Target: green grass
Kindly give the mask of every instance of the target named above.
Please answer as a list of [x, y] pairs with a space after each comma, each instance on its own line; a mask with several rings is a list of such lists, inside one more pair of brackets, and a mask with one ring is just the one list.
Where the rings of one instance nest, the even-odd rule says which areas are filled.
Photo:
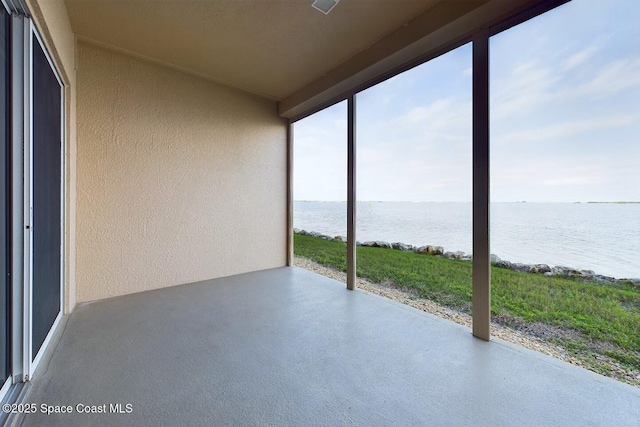
[[[492, 278], [491, 309], [493, 314], [514, 318], [527, 323], [541, 322], [578, 332], [571, 338], [563, 337], [565, 347], [575, 349], [587, 349], [607, 356], [632, 369], [640, 370], [640, 291], [629, 282], [612, 285], [524, 273], [500, 268], [492, 267]], [[357, 275], [373, 282], [390, 281], [398, 286], [415, 289], [423, 297], [457, 310], [470, 311], [472, 266], [470, 262], [380, 248], [357, 247]], [[341, 270], [346, 271], [346, 255], [345, 244], [302, 235], [294, 235], [294, 250], [295, 254]]]

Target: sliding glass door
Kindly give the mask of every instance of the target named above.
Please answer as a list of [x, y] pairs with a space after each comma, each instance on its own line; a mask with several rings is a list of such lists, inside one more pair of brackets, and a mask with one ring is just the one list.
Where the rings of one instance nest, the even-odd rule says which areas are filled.
[[63, 251], [64, 137], [63, 105], [64, 99], [62, 82], [45, 47], [33, 23], [26, 17], [23, 9], [8, 9], [4, 1], [0, 7], [0, 129], [0, 377], [0, 400], [4, 400], [13, 383], [31, 378], [62, 316]]
[[32, 192], [31, 200], [32, 204], [32, 246], [31, 259], [32, 265], [31, 280], [32, 284], [31, 301], [32, 330], [31, 343], [31, 359], [35, 368], [38, 361], [38, 354], [48, 340], [55, 324], [61, 316], [62, 238], [62, 85], [48, 56], [37, 34], [32, 31], [32, 62], [31, 66], [32, 84], [31, 126], [32, 136], [32, 170], [31, 174]]
[[10, 283], [9, 271], [10, 259], [10, 229], [9, 215], [10, 209], [8, 185], [9, 167], [10, 129], [10, 60], [10, 15], [4, 7], [0, 4], [0, 103], [2, 107], [0, 115], [0, 255], [0, 375], [2, 379], [0, 386], [5, 383], [10, 374], [10, 319], [10, 304], [11, 300], [9, 291]]

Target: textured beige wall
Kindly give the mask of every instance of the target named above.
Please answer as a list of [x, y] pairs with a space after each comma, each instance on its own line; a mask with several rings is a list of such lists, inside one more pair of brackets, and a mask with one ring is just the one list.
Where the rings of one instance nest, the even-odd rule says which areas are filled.
[[286, 259], [286, 122], [278, 117], [276, 103], [167, 68], [83, 43], [77, 43], [78, 121], [77, 298], [81, 302], [285, 265]]
[[37, 27], [64, 83], [65, 109], [65, 210], [65, 313], [71, 312], [76, 304], [76, 139], [76, 98], [75, 39], [63, 0], [27, 0], [27, 4]]

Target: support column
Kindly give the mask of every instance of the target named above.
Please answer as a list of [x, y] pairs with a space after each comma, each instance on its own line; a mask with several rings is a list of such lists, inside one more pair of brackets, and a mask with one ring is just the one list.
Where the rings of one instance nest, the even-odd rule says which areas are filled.
[[347, 186], [347, 289], [354, 290], [356, 286], [356, 187], [356, 182], [355, 178], [356, 170], [356, 151], [355, 98], [355, 94], [348, 96], [348, 125], [347, 129], [348, 133]]
[[286, 234], [287, 238], [286, 247], [286, 266], [293, 266], [294, 255], [293, 254], [293, 124], [289, 120], [287, 130], [287, 148], [286, 152], [287, 158], [286, 162], [287, 180], [286, 178], [287, 192], [286, 200], [287, 206], [287, 213], [286, 217], [287, 223], [287, 230]]
[[489, 154], [489, 34], [485, 28], [473, 36], [473, 293], [472, 300], [473, 322], [473, 335], [484, 340], [490, 340], [490, 251], [489, 228], [490, 175]]

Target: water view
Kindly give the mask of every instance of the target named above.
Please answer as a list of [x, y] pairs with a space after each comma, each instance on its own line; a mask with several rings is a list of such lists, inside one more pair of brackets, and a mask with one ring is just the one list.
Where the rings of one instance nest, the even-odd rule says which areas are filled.
[[[535, 271], [515, 271], [505, 262], [491, 269], [490, 294], [481, 287], [477, 289], [490, 305], [491, 321], [557, 346], [587, 368], [640, 387], [640, 281], [608, 280], [582, 273], [562, 274], [574, 268], [620, 279], [640, 279], [640, 203], [621, 203], [617, 201], [640, 202], [638, 163], [640, 156], [640, 27], [637, 23], [639, 1], [630, 0], [591, 1], [574, 0], [542, 15], [489, 37], [489, 130], [480, 116], [478, 136], [488, 129], [491, 210], [490, 227], [491, 252], [506, 262], [568, 267], [548, 276]], [[439, 246], [450, 252], [472, 253], [472, 209], [474, 172], [482, 172], [483, 155], [473, 157], [474, 126], [473, 111], [484, 111], [485, 101], [473, 96], [474, 82], [483, 90], [483, 79], [472, 79], [478, 66], [484, 76], [484, 64], [473, 60], [473, 43], [467, 43], [354, 95], [355, 115], [350, 115], [345, 100], [294, 123], [293, 180], [294, 227], [331, 236], [346, 235], [346, 202], [320, 202], [346, 199], [350, 181], [358, 197], [356, 240]], [[425, 300], [461, 313], [471, 312], [473, 264], [440, 257], [362, 246], [357, 249], [357, 276], [370, 282], [369, 288], [393, 299], [386, 286], [392, 284], [400, 302]], [[296, 233], [293, 251], [313, 272], [319, 263], [330, 277], [347, 266], [345, 245]], [[355, 129], [354, 181], [347, 179], [347, 138]], [[421, 303], [415, 307], [428, 312], [430, 305]], [[519, 337], [506, 338], [520, 344]]]
[[[618, 278], [640, 278], [640, 204], [590, 203], [492, 203], [491, 208], [491, 252], [511, 262], [534, 263], [568, 266]], [[417, 245], [439, 245], [450, 251], [472, 252], [472, 214], [471, 203], [409, 202], [359, 202], [357, 206], [357, 241], [380, 240]], [[346, 202], [307, 202], [299, 201], [294, 203], [294, 227], [333, 236], [338, 235], [346, 236]]]

